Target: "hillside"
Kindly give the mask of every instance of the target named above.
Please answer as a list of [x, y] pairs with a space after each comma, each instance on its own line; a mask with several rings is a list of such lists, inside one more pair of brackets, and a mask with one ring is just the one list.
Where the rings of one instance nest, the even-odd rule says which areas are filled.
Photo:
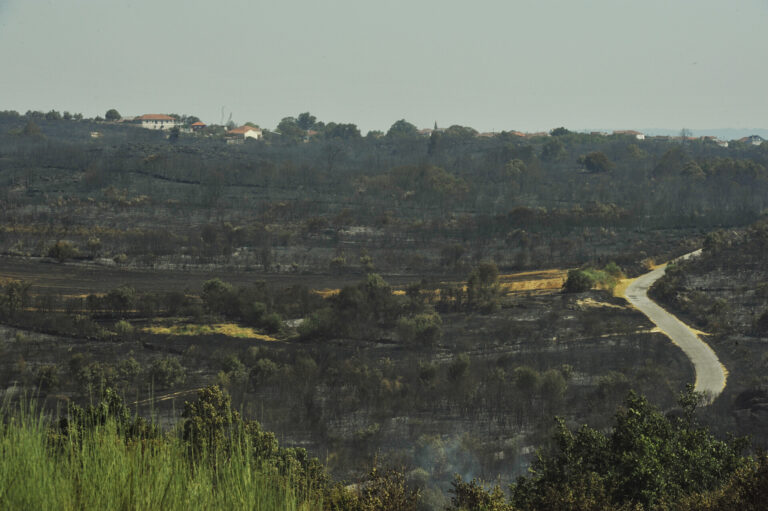
[[708, 333], [707, 341], [713, 347], [729, 370], [729, 385], [718, 408], [718, 419], [731, 428], [753, 435], [760, 445], [766, 445], [765, 425], [767, 420], [768, 398], [765, 371], [765, 344], [768, 339], [768, 296], [766, 285], [768, 278], [768, 224], [763, 220], [745, 229], [713, 232], [705, 238], [702, 257], [670, 267], [665, 277], [657, 283], [652, 291], [654, 296], [671, 309], [688, 318], [699, 328]]

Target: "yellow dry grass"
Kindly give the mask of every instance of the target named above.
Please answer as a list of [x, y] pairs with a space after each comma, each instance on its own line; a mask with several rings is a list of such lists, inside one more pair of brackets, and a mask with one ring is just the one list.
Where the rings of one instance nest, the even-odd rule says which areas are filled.
[[567, 279], [567, 270], [555, 269], [549, 270], [524, 272], [513, 274], [499, 275], [500, 286], [505, 293], [513, 293], [537, 291], [539, 292], [548, 291], [559, 291]]
[[613, 296], [615, 297], [624, 298], [628, 287], [635, 279], [621, 279], [613, 289]]
[[331, 296], [333, 296], [339, 293], [341, 289], [335, 289], [325, 288], [327, 289], [315, 290], [311, 291], [319, 295], [323, 298], [327, 298]]
[[231, 323], [222, 323], [220, 324], [205, 325], [191, 324], [163, 325], [153, 325], [142, 328], [143, 331], [158, 335], [187, 336], [198, 336], [216, 334], [224, 335], [229, 337], [251, 339], [266, 341], [278, 341], [274, 337], [260, 333], [249, 327], [244, 327]]
[[605, 302], [600, 302], [595, 300], [591, 298], [584, 298], [586, 299], [581, 299], [576, 302], [579, 306], [593, 308], [609, 308], [622, 309], [626, 307], [618, 305]]
[[[538, 292], [543, 293], [559, 291], [567, 279], [568, 270], [558, 269], [551, 269], [547, 270], [539, 270], [499, 275], [498, 280], [501, 291], [506, 294]], [[325, 298], [337, 295], [341, 289], [324, 288], [312, 291]], [[403, 287], [393, 289], [392, 294], [402, 296], [407, 293]], [[436, 297], [440, 294], [439, 289], [425, 290], [421, 293], [429, 293]], [[442, 285], [459, 285], [459, 282], [441, 282]], [[466, 285], [462, 284], [462, 290], [466, 291]]]

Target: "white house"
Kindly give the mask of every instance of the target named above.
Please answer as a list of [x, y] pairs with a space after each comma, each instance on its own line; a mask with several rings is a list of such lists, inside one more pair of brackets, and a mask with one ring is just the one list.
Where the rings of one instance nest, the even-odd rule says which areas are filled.
[[261, 129], [246, 125], [229, 130], [226, 134], [227, 142], [230, 143], [241, 143], [250, 138], [251, 139], [258, 140], [263, 137], [263, 133]]
[[756, 135], [752, 135], [750, 136], [741, 138], [739, 141], [740, 142], [757, 146], [761, 145], [765, 140], [760, 136]]
[[619, 135], [632, 136], [638, 140], [644, 140], [646, 136], [642, 133], [637, 131], [631, 130], [618, 130], [620, 131], [615, 131], [614, 130], [613, 135]]
[[179, 125], [178, 121], [173, 117], [163, 114], [146, 114], [136, 118], [140, 122], [142, 128], [161, 130], [167, 130]]

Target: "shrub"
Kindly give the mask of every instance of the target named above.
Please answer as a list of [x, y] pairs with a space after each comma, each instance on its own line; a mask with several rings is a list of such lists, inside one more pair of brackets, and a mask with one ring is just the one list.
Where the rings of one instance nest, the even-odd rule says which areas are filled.
[[593, 287], [594, 282], [590, 275], [585, 270], [570, 270], [566, 281], [563, 286], [563, 291], [567, 293], [576, 293], [588, 291]]
[[78, 251], [74, 245], [68, 241], [57, 241], [54, 245], [50, 247], [47, 253], [47, 256], [56, 259], [60, 262], [62, 262], [67, 259], [74, 257], [78, 254]]
[[186, 372], [184, 368], [176, 358], [167, 357], [161, 359], [155, 360], [150, 369], [150, 375], [156, 386], [164, 387], [170, 387], [175, 385], [184, 383], [186, 379]]
[[438, 342], [442, 335], [442, 321], [439, 314], [433, 312], [429, 313], [417, 314], [413, 316], [400, 318], [397, 324], [398, 333], [403, 340], [407, 342], [417, 342], [426, 346], [431, 346]]

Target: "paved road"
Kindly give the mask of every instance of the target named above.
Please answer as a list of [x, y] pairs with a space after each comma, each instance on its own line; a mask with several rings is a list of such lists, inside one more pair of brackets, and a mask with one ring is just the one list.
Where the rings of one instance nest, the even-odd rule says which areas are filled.
[[[654, 282], [664, 275], [666, 268], [665, 264], [638, 278], [630, 284], [625, 292], [625, 296], [630, 303], [642, 312], [654, 323], [671, 339], [673, 343], [680, 347], [693, 364], [696, 373], [695, 390], [708, 396], [710, 402], [714, 400], [723, 390], [726, 384], [727, 373], [711, 347], [701, 340], [691, 328], [655, 303], [647, 296], [647, 292]], [[688, 258], [696, 255], [701, 251], [697, 251], [682, 257], [681, 259]]]

